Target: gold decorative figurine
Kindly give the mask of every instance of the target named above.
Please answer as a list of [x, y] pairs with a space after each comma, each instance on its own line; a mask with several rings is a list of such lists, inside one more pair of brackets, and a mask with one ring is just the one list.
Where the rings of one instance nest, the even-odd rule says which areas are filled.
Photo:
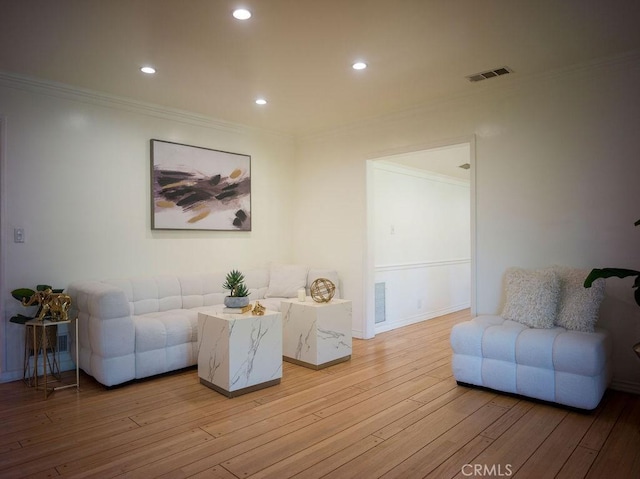
[[42, 321], [48, 316], [51, 321], [68, 321], [68, 311], [71, 305], [71, 297], [64, 293], [55, 293], [49, 288], [42, 291], [36, 291], [28, 301], [22, 300], [23, 307], [31, 306], [36, 304], [40, 306], [36, 320]]
[[257, 301], [256, 301], [255, 305], [252, 311], [252, 315], [257, 316], [263, 316], [265, 312], [266, 308]]

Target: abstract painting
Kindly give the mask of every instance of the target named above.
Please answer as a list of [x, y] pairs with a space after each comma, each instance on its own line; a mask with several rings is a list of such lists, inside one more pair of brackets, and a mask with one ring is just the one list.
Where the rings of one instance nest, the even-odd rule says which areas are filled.
[[151, 144], [151, 159], [152, 229], [170, 229], [251, 231], [251, 191], [250, 156], [152, 139]]

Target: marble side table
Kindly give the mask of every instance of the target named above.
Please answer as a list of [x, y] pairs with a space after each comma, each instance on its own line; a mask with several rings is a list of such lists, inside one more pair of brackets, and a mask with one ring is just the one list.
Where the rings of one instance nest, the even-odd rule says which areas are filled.
[[228, 397], [233, 397], [280, 383], [282, 375], [282, 317], [279, 312], [268, 311], [262, 316], [253, 316], [250, 312], [242, 314], [208, 313], [198, 313], [198, 374], [201, 383]]
[[281, 307], [283, 319], [283, 355], [285, 361], [315, 369], [321, 369], [350, 359], [352, 351], [352, 304], [351, 300], [333, 299], [327, 303], [317, 303], [308, 296], [304, 302], [294, 299], [282, 300]]

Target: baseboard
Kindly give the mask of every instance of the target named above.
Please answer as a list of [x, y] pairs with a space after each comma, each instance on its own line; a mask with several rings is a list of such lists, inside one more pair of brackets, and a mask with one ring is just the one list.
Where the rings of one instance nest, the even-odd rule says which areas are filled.
[[0, 373], [0, 383], [4, 383], [11, 382], [23, 379], [23, 371], [7, 371], [9, 372], [4, 372]]
[[361, 330], [352, 330], [352, 337], [358, 339], [364, 339], [365, 337], [364, 332]]
[[[23, 379], [23, 369], [7, 371], [0, 373], [0, 383], [4, 383], [11, 382]], [[59, 362], [61, 372], [67, 371], [75, 369], [75, 364], [73, 361], [69, 352], [60, 353]]]
[[375, 333], [377, 334], [413, 324], [426, 320], [427, 320], [442, 316], [466, 309], [470, 307], [469, 302], [462, 305], [456, 305], [451, 307], [433, 311], [424, 312], [401, 319], [393, 321], [386, 321], [382, 323], [377, 323], [375, 326]]
[[640, 395], [640, 383], [628, 381], [618, 380], [614, 379], [609, 387], [614, 390]]

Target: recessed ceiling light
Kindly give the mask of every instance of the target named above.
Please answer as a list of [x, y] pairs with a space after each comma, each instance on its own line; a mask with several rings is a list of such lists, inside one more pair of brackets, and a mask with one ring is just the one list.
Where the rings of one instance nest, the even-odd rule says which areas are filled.
[[239, 20], [245, 20], [249, 19], [252, 15], [250, 11], [246, 9], [240, 8], [233, 11], [233, 17]]
[[363, 70], [367, 68], [367, 64], [365, 62], [357, 61], [359, 62], [355, 62], [352, 66], [353, 69], [358, 70]]
[[259, 105], [266, 105], [267, 103], [266, 99], [263, 98], [259, 98], [255, 100], [255, 103]]
[[150, 66], [144, 66], [139, 69], [144, 73], [148, 74], [152, 74], [156, 73], [156, 69]]

